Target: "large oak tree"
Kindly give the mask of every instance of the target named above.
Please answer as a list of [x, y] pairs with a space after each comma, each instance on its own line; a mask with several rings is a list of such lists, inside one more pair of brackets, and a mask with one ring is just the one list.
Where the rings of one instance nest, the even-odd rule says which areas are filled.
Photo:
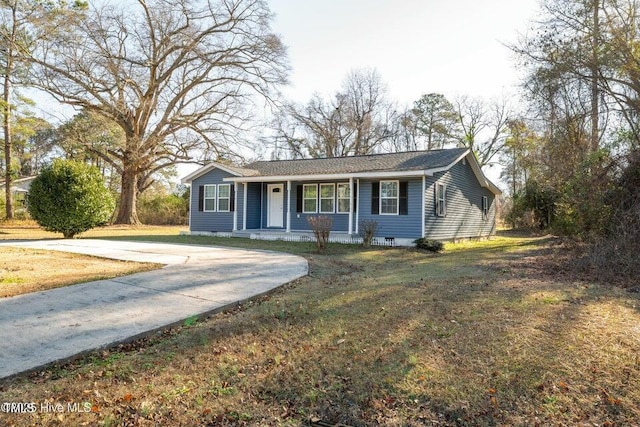
[[209, 149], [224, 151], [232, 148], [233, 137], [250, 116], [245, 106], [258, 96], [271, 99], [278, 85], [285, 82], [287, 70], [285, 48], [270, 27], [271, 13], [263, 0], [137, 0], [131, 4], [120, 3], [93, 7], [75, 20], [72, 30], [61, 34], [53, 41], [39, 45], [32, 58], [32, 70], [38, 86], [62, 102], [100, 115], [117, 123], [124, 131], [125, 139], [123, 146], [109, 148], [101, 156], [121, 172], [121, 193], [116, 223], [137, 224], [136, 199], [141, 178], [177, 162], [188, 161], [196, 150]]

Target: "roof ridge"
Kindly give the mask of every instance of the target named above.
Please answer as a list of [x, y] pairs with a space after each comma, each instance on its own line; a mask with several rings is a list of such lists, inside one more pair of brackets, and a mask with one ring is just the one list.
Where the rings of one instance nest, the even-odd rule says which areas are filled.
[[384, 156], [404, 154], [422, 153], [425, 154], [445, 151], [462, 150], [466, 150], [469, 148], [463, 147], [456, 147], [452, 148], [445, 148], [429, 150], [414, 150], [391, 153], [377, 153], [354, 155], [327, 157], [288, 159], [261, 160], [257, 160], [248, 164], [247, 166], [257, 163], [288, 162], [297, 161], [311, 161], [324, 160], [347, 159], [370, 157], [379, 156]]

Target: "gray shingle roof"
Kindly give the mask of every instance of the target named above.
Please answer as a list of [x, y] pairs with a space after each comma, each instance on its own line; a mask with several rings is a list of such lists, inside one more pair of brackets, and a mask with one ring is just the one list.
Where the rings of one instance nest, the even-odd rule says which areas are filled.
[[[372, 172], [412, 171], [441, 168], [448, 166], [466, 152], [467, 148], [455, 148], [438, 150], [366, 155], [334, 158], [307, 159], [270, 161], [258, 161], [247, 165], [243, 168], [246, 176], [277, 176], [300, 175], [333, 174], [342, 174]], [[258, 173], [248, 173], [247, 169]]]

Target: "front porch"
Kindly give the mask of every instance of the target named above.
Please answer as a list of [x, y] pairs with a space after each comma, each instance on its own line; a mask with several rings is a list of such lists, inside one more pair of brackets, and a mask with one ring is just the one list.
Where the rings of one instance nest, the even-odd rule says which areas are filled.
[[[293, 231], [287, 232], [284, 230], [258, 229], [247, 230], [228, 232], [193, 232], [187, 233], [193, 235], [200, 235], [232, 238], [230, 237], [247, 238], [255, 240], [276, 241], [299, 242], [315, 242], [315, 238], [313, 232], [307, 231]], [[362, 237], [355, 235], [349, 235], [348, 233], [332, 232], [329, 238], [329, 243], [350, 244], [362, 244], [363, 240]], [[404, 242], [398, 242], [394, 237], [375, 237], [372, 242], [372, 246], [386, 246], [390, 247], [401, 246], [405, 246]]]
[[330, 182], [319, 182], [315, 180], [300, 180], [270, 181], [233, 178], [235, 204], [237, 212], [234, 214], [232, 231], [248, 238], [247, 234], [263, 234], [268, 232], [267, 237], [271, 241], [274, 233], [301, 233], [297, 241], [306, 237], [313, 237], [308, 221], [308, 217], [321, 215], [330, 217], [332, 221], [332, 233], [343, 234], [348, 238], [353, 235], [357, 240], [358, 228], [357, 188], [360, 181], [352, 178]]

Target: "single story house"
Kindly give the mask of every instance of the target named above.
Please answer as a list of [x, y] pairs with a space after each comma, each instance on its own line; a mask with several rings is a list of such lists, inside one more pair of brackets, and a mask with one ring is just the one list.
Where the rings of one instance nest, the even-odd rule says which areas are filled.
[[502, 192], [485, 177], [473, 153], [465, 148], [366, 155], [335, 158], [259, 161], [240, 167], [212, 162], [183, 178], [182, 182], [191, 185], [190, 215], [190, 234], [215, 234], [254, 237], [279, 235], [283, 238], [296, 235], [309, 237], [310, 227], [306, 219], [311, 216], [326, 215], [333, 219], [332, 234], [357, 238], [362, 221], [377, 221], [377, 237], [398, 245], [410, 245], [418, 237], [441, 240], [451, 240], [484, 237], [494, 234], [496, 229], [496, 197]]

